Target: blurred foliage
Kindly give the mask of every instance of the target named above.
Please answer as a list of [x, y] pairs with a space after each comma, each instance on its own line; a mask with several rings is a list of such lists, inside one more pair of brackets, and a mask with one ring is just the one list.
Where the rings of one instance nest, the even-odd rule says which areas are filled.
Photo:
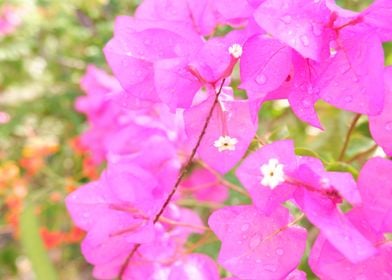
[[[57, 275], [58, 279], [90, 279], [90, 270], [80, 253], [78, 243], [82, 235], [73, 228], [65, 209], [63, 201], [67, 193], [96, 175], [86, 172], [89, 157], [79, 150], [73, 139], [85, 129], [84, 118], [75, 111], [73, 105], [76, 97], [80, 95], [79, 81], [89, 62], [108, 70], [101, 50], [113, 33], [113, 21], [118, 14], [132, 14], [139, 0], [72, 0], [64, 1], [42, 0], [0, 0], [0, 5], [13, 5], [21, 10], [22, 23], [14, 33], [0, 38], [0, 112], [6, 112], [11, 118], [7, 124], [0, 124], [0, 225], [0, 279], [29, 279], [32, 265], [39, 261], [45, 262], [47, 271], [52, 261]], [[278, 101], [265, 103], [260, 113], [260, 128], [258, 134], [263, 142], [287, 138], [295, 139], [298, 155], [318, 155], [330, 170], [349, 171], [356, 176], [365, 159], [375, 151], [374, 143], [370, 136], [366, 117], [361, 117], [352, 135], [343, 162], [338, 160], [353, 114], [335, 109], [323, 102], [318, 102], [317, 107], [324, 131], [309, 127], [295, 117], [285, 102]], [[338, 5], [355, 10], [363, 10], [371, 1], [341, 0]], [[215, 257], [220, 244], [212, 237], [212, 247], [207, 244], [195, 250]], [[228, 204], [249, 203], [248, 199], [232, 191]], [[387, 64], [392, 64], [392, 44], [384, 44]], [[39, 230], [48, 250], [37, 249], [36, 234]], [[22, 209], [25, 202], [35, 204], [38, 215], [36, 220], [32, 218], [32, 208]], [[228, 173], [225, 178], [236, 185], [240, 184], [232, 173]], [[190, 241], [197, 242], [202, 237], [196, 236]], [[309, 272], [305, 258], [303, 268]], [[258, 143], [254, 142], [251, 148], [258, 148]], [[22, 231], [18, 231], [20, 221]], [[46, 258], [49, 253], [50, 261]]]

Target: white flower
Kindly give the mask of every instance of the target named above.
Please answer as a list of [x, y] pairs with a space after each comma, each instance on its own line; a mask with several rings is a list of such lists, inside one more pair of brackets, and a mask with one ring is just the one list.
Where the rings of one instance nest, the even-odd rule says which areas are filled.
[[228, 50], [231, 55], [235, 58], [237, 59], [240, 58], [243, 52], [243, 50], [241, 46], [242, 45], [240, 45], [236, 43], [232, 45], [231, 45]]
[[219, 152], [226, 151], [233, 151], [235, 150], [235, 146], [238, 142], [238, 140], [229, 136], [220, 136], [214, 143], [214, 147], [216, 147], [217, 148]]
[[273, 158], [271, 159], [270, 159], [268, 163], [261, 166], [260, 170], [262, 174], [263, 178], [262, 177], [261, 183], [262, 185], [270, 188], [273, 189], [285, 181], [284, 166], [284, 165], [280, 163], [277, 159]]

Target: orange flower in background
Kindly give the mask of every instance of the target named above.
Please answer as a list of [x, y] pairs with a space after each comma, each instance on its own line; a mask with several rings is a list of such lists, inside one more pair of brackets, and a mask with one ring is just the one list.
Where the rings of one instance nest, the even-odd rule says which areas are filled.
[[81, 240], [84, 236], [85, 235], [83, 231], [76, 227], [72, 227], [69, 231], [65, 232], [60, 231], [56, 230], [50, 230], [44, 227], [43, 226], [40, 230], [40, 232], [41, 236], [47, 249], [50, 249], [58, 247], [62, 245], [76, 243], [80, 242]]
[[45, 158], [48, 156], [53, 154], [57, 152], [59, 148], [57, 141], [55, 141], [48, 139], [40, 138], [35, 136], [28, 138], [28, 140], [22, 151], [22, 158], [19, 160], [20, 166], [24, 168], [30, 176], [37, 174], [45, 165]]

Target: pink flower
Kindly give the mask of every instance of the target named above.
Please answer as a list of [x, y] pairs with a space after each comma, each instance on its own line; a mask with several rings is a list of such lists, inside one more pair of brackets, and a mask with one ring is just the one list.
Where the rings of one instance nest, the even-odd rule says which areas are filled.
[[378, 232], [392, 232], [392, 207], [391, 203], [392, 195], [392, 186], [390, 182], [392, 178], [392, 161], [380, 158], [372, 158], [362, 168], [358, 181], [359, 189], [361, 193], [363, 200], [364, 215], [369, 222], [370, 225]]
[[16, 30], [22, 23], [22, 16], [24, 13], [23, 9], [9, 5], [4, 4], [0, 8], [0, 37], [5, 36], [11, 34], [16, 31]]
[[306, 157], [295, 157], [293, 143], [289, 141], [279, 141], [262, 148], [248, 157], [237, 170], [238, 177], [250, 194], [255, 205], [268, 213], [274, 213], [284, 201], [293, 200], [296, 204], [306, 215], [309, 220], [320, 229], [330, 242], [348, 258], [354, 262], [363, 260], [373, 255], [375, 251], [372, 245], [345, 217], [337, 206], [345, 198], [356, 206], [361, 200], [356, 184], [351, 175], [343, 173], [324, 171], [323, 165], [318, 159]]
[[258, 24], [269, 33], [294, 49], [306, 58], [310, 58], [319, 62], [321, 56], [321, 52], [326, 39], [326, 34], [325, 27], [329, 20], [329, 12], [323, 1], [302, 1], [280, 0], [266, 0], [257, 8], [254, 16]]
[[222, 242], [218, 260], [219, 263], [239, 278], [244, 279], [281, 279], [293, 271], [300, 261], [305, 249], [306, 239], [306, 230], [302, 228], [288, 225], [290, 222], [290, 217], [287, 209], [283, 208], [279, 208], [268, 216], [258, 209], [252, 206], [234, 206], [220, 209], [214, 212], [209, 219], [209, 224], [214, 232]]
[[380, 115], [373, 116], [369, 116], [369, 126], [373, 139], [382, 147], [386, 154], [392, 155], [392, 116], [391, 112], [392, 108], [392, 66], [385, 69], [384, 77], [386, 90], [385, 102], [384, 105], [383, 110]]
[[199, 168], [194, 170], [190, 176], [184, 180], [181, 186], [185, 196], [185, 194], [190, 193], [197, 199], [203, 201], [224, 202], [228, 197], [228, 192], [227, 188], [220, 183], [218, 178], [212, 173], [208, 170], [204, 168]]
[[361, 232], [363, 234], [377, 246], [378, 250], [377, 254], [363, 261], [355, 263], [350, 262], [349, 260], [332, 246], [324, 236], [320, 235], [313, 246], [312, 251], [310, 255], [309, 262], [313, 272], [322, 279], [356, 279], [361, 276], [364, 279], [392, 279], [392, 266], [390, 260], [392, 256], [392, 246], [384, 238], [382, 234], [378, 234], [374, 231], [369, 223], [370, 220], [364, 219], [364, 211], [359, 209], [355, 209], [346, 214], [352, 223], [356, 225]]
[[[246, 151], [257, 130], [257, 119], [253, 118], [248, 101], [234, 100], [229, 97], [225, 100], [223, 96], [216, 106], [198, 151], [200, 158], [213, 168], [222, 173], [226, 173], [239, 161]], [[201, 132], [202, 128], [204, 122], [199, 120], [207, 118], [208, 113], [213, 103], [215, 96], [211, 95], [207, 100], [185, 111], [184, 115], [186, 131], [189, 137], [190, 142], [194, 145]]]

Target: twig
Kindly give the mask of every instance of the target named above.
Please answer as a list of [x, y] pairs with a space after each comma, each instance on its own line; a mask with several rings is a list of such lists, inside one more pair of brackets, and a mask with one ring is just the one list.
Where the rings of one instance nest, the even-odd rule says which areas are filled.
[[159, 221], [167, 224], [179, 226], [185, 227], [192, 228], [196, 230], [206, 231], [210, 231], [211, 230], [207, 227], [199, 225], [195, 225], [181, 222], [170, 219], [163, 216], [162, 215], [159, 219]]
[[348, 158], [347, 163], [351, 163], [359, 159], [364, 156], [368, 156], [366, 155], [370, 154], [375, 151], [378, 147], [378, 145], [376, 144], [372, 146], [364, 151], [361, 152], [355, 155], [349, 159]]
[[[172, 189], [172, 190], [163, 204], [163, 205], [155, 217], [153, 221], [154, 224], [159, 221], [160, 218], [176, 192], [182, 180], [185, 176], [189, 168], [192, 164], [194, 158], [204, 136], [206, 132], [208, 126], [213, 114], [213, 112], [218, 102], [218, 99], [222, 91], [224, 85], [225, 79], [223, 79], [217, 92], [216, 93], [215, 98], [213, 104], [210, 109], [206, 118], [204, 125], [198, 138], [197, 142], [190, 155], [180, 174], [177, 179]], [[119, 277], [122, 278], [123, 274], [125, 271], [128, 264], [132, 257], [140, 246], [140, 244], [136, 244], [133, 249], [131, 253], [126, 260], [122, 267], [120, 271]]]
[[242, 194], [247, 197], [250, 197], [248, 193], [243, 189], [236, 185], [232, 183], [227, 180], [220, 174], [204, 162], [200, 160], [199, 159], [198, 164], [199, 164], [206, 169], [212, 173], [216, 176], [220, 184], [222, 184], [227, 187], [237, 192]]
[[361, 114], [356, 114], [353, 120], [352, 121], [346, 136], [344, 144], [339, 156], [338, 160], [341, 161], [343, 160], [345, 154], [351, 137], [352, 133], [353, 132], [356, 125], [361, 116]]

